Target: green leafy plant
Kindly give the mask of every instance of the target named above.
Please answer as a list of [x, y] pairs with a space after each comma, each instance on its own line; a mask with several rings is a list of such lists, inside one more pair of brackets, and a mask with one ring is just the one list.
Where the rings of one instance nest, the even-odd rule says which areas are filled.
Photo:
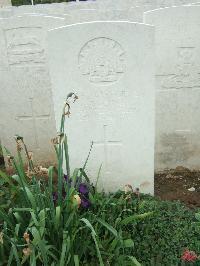
[[172, 265], [174, 266], [183, 264], [181, 259], [182, 255], [185, 250], [191, 250], [200, 255], [200, 231], [196, 223], [195, 214], [194, 210], [189, 209], [179, 202], [161, 201], [155, 198], [147, 196], [144, 196], [139, 203], [138, 212], [144, 213], [154, 211], [154, 216], [137, 224], [133, 229], [131, 237], [134, 241], [137, 248], [135, 251], [136, 258], [140, 258], [141, 265], [150, 265], [155, 266], [160, 265], [165, 266]]
[[[97, 184], [92, 185], [85, 171], [92, 149], [92, 144], [89, 150], [88, 156], [82, 168], [70, 169], [67, 138], [64, 129], [65, 120], [70, 113], [70, 99], [77, 100], [76, 94], [70, 93], [67, 98], [62, 113], [60, 131], [56, 137], [52, 140], [57, 158], [57, 167], [51, 166], [49, 168], [37, 167], [33, 164], [32, 155], [21, 136], [16, 136], [17, 156], [13, 157], [7, 149], [6, 151], [9, 165], [14, 169], [14, 175], [7, 175], [4, 171], [0, 170], [0, 265], [76, 265], [86, 265], [90, 266], [97, 265], [109, 265], [124, 266], [128, 265], [159, 266], [198, 265], [199, 261], [189, 262], [182, 260], [183, 256], [200, 254], [200, 243], [199, 214], [187, 208], [178, 202], [164, 202], [152, 197], [133, 192], [128, 184], [128, 190], [108, 194], [96, 191]], [[194, 252], [186, 255], [186, 251]], [[97, 181], [100, 174], [98, 173]]]
[[[57, 168], [51, 166], [47, 169], [42, 167], [38, 168], [34, 166], [31, 152], [29, 152], [22, 136], [15, 136], [17, 147], [17, 158], [14, 157], [6, 150], [8, 161], [15, 171], [15, 175], [9, 176], [1, 171], [0, 174], [3, 184], [9, 188], [14, 196], [10, 200], [9, 205], [1, 204], [0, 211], [0, 245], [1, 265], [64, 265], [141, 265], [134, 256], [134, 243], [131, 237], [131, 233], [127, 231], [127, 226], [134, 224], [153, 215], [153, 211], [137, 215], [136, 211], [137, 207], [137, 197], [132, 200], [127, 202], [126, 195], [121, 192], [107, 195], [102, 192], [97, 192], [96, 188], [89, 182], [85, 169], [89, 156], [89, 154], [83, 167], [71, 171], [69, 161], [67, 137], [65, 133], [64, 128], [66, 118], [70, 113], [70, 108], [69, 99], [73, 98], [74, 102], [78, 98], [74, 93], [70, 93], [67, 98], [63, 110], [61, 120], [60, 131], [55, 139], [52, 140], [57, 157]], [[27, 164], [27, 169], [25, 166], [23, 153], [25, 153]], [[66, 173], [63, 172], [63, 168], [66, 168]]]

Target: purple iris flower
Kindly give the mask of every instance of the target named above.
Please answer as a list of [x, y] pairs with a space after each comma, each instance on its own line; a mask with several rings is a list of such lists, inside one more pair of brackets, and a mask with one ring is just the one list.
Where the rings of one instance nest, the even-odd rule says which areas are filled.
[[86, 209], [87, 209], [91, 206], [91, 202], [88, 200], [90, 199], [88, 199], [83, 196], [82, 198], [81, 196], [81, 206]]
[[64, 174], [64, 176], [63, 177], [67, 184], [71, 184], [72, 183], [72, 179], [67, 176], [69, 175]]
[[68, 182], [69, 180], [69, 179], [68, 175], [64, 174], [64, 176], [63, 176], [65, 181]]
[[79, 185], [79, 192], [84, 195], [87, 195], [89, 192], [89, 190], [86, 184], [82, 183]]
[[57, 192], [53, 192], [53, 201], [55, 204], [58, 199], [58, 193]]

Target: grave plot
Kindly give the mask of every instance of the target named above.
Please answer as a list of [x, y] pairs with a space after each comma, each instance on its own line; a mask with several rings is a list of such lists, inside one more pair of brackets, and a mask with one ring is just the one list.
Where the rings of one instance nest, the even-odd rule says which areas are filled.
[[200, 110], [199, 106], [200, 90], [200, 60], [199, 53], [200, 40], [199, 38], [200, 30], [199, 26], [200, 18], [199, 14], [200, 10], [200, 6], [185, 6], [183, 7], [176, 7], [168, 8], [147, 12], [145, 15], [145, 22], [155, 26], [156, 65], [156, 125], [156, 147], [155, 166], [156, 170], [170, 169], [179, 166], [183, 166], [192, 169], [199, 169], [199, 162], [200, 142], [199, 137], [200, 133], [199, 118]]
[[15, 153], [16, 147], [13, 136], [17, 134], [24, 137], [25, 141], [29, 142], [29, 149], [34, 152], [36, 161], [41, 162], [48, 162], [54, 160], [54, 150], [49, 146], [50, 140], [56, 134], [55, 121], [52, 104], [51, 89], [51, 84], [49, 75], [45, 43], [45, 37], [47, 30], [53, 27], [64, 25], [64, 19], [54, 18], [42, 16], [23, 16], [18, 18], [2, 19], [0, 22], [1, 48], [0, 73], [1, 92], [0, 107], [1, 116], [5, 118], [1, 120], [1, 126], [0, 133], [2, 145], [7, 147], [11, 153]]
[[[141, 187], [142, 191], [153, 193], [154, 157], [154, 64], [153, 27], [145, 25], [125, 22], [92, 22], [63, 27], [49, 32], [48, 45], [50, 70], [53, 87], [53, 96], [56, 121], [58, 129], [60, 118], [60, 109], [67, 93], [74, 89], [79, 97], [79, 103], [74, 107], [73, 114], [68, 123], [67, 130], [70, 136], [69, 143], [72, 165], [82, 165], [92, 142], [93, 148], [87, 168], [90, 177], [95, 180], [100, 166], [102, 164], [100, 183], [104, 189], [113, 191], [118, 187], [123, 187], [127, 182]], [[58, 38], [61, 42], [57, 43]]]

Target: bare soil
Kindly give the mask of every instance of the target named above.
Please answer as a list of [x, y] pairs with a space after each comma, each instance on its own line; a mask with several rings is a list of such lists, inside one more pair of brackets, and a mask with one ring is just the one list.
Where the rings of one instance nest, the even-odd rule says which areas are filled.
[[178, 200], [182, 202], [186, 205], [191, 208], [200, 208], [200, 171], [191, 171], [188, 169], [180, 166], [175, 169], [176, 170], [171, 170], [160, 173], [156, 173], [155, 176], [155, 196], [162, 200], [169, 200], [171, 201]]

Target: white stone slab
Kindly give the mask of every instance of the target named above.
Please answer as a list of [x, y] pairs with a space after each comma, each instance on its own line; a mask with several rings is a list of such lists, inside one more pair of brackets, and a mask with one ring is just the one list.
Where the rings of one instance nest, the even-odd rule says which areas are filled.
[[200, 131], [200, 126], [199, 122], [200, 112], [200, 107], [199, 103], [200, 95], [200, 29], [200, 7], [196, 6], [186, 6], [182, 7], [175, 7], [162, 9], [145, 13], [145, 22], [149, 24], [155, 25], [156, 33], [156, 77], [157, 85], [156, 114], [156, 169], [161, 170], [165, 168], [173, 168], [179, 165], [186, 167], [199, 169], [200, 139], [199, 141]]
[[132, 7], [134, 8], [125, 9], [103, 10], [98, 11], [100, 12], [101, 20], [108, 21], [126, 21], [139, 22], [143, 22], [143, 10], [139, 7]]
[[185, 5], [193, 3], [200, 1], [198, 0], [164, 0], [135, 0], [133, 1], [132, 2], [132, 7], [139, 7], [143, 8], [143, 11], [155, 10], [156, 9], [168, 7], [177, 6]]
[[67, 5], [66, 3], [51, 3], [53, 4], [37, 5], [35, 6], [38, 8], [45, 8], [47, 11], [48, 15], [54, 16], [61, 15], [65, 13], [66, 13], [65, 10], [65, 9]]
[[194, 2], [196, 3], [191, 3], [191, 5], [200, 5], [200, 2]]
[[18, 7], [14, 9], [14, 13], [15, 15], [19, 15], [31, 13], [42, 14], [59, 17], [66, 13], [65, 10], [65, 8], [67, 5], [63, 3], [53, 3], [51, 4], [46, 4], [30, 5], [23, 5]]
[[12, 8], [6, 7], [5, 8], [1, 8], [0, 11], [0, 18], [7, 18], [13, 16], [13, 12]]
[[200, 0], [198, 0], [194, 1], [196, 0], [174, 0], [174, 6], [186, 5], [196, 3]]
[[0, 0], [0, 9], [2, 7], [11, 6], [11, 0]]
[[83, 9], [91, 9], [110, 10], [115, 10], [128, 9], [132, 7], [133, 5], [133, 0], [98, 0], [94, 1], [80, 1], [68, 4], [66, 8], [66, 11], [70, 10]]
[[72, 115], [67, 121], [67, 131], [69, 138], [69, 147], [71, 167], [82, 167], [92, 141], [94, 144], [90, 159], [87, 167], [87, 171], [91, 179], [95, 182], [100, 165], [103, 163], [99, 185], [107, 191], [113, 191], [124, 187], [127, 183], [136, 186], [140, 185], [143, 192], [153, 193], [154, 167], [154, 67], [153, 28], [148, 25], [125, 22], [93, 22], [73, 25], [50, 31], [48, 39], [49, 47], [49, 62], [52, 81], [54, 105], [57, 127], [58, 128], [64, 100], [69, 92], [75, 91], [80, 98], [72, 108]]
[[66, 20], [68, 21], [72, 24], [83, 22], [98, 21], [125, 21], [142, 22], [143, 20], [143, 11], [140, 7], [136, 7], [134, 8], [117, 10], [113, 10], [89, 9], [79, 9], [71, 11], [70, 14], [71, 15], [67, 14], [68, 19]]
[[84, 22], [94, 21], [101, 20], [101, 18], [98, 10], [94, 9], [75, 9], [70, 11], [71, 18], [70, 20], [71, 24], [77, 23]]
[[140, 7], [133, 7], [131, 8], [130, 8], [128, 13], [129, 19], [129, 21], [136, 22], [143, 22], [143, 13], [144, 13], [142, 8]]
[[97, 9], [98, 7], [98, 5], [96, 1], [81, 1], [79, 2], [70, 2], [66, 5], [64, 9], [65, 9], [65, 13], [67, 13], [71, 10], [84, 9]]
[[114, 0], [116, 1], [110, 0], [97, 0], [98, 8], [104, 10], [102, 9], [107, 10], [115, 10], [128, 9], [132, 7], [133, 5], [133, 0]]
[[8, 148], [13, 154], [16, 150], [15, 143], [13, 136], [16, 134], [23, 136], [30, 150], [34, 151], [34, 157], [37, 162], [46, 163], [54, 160], [54, 152], [50, 140], [56, 133], [55, 120], [52, 106], [51, 85], [48, 69], [45, 40], [47, 30], [64, 24], [64, 19], [58, 18], [39, 16], [24, 16], [0, 20], [0, 85], [0, 112], [1, 116], [0, 121], [0, 137], [2, 144]]
[[[21, 5], [23, 6], [19, 6], [14, 9], [14, 14], [16, 15], [20, 15], [26, 13], [37, 13], [37, 11], [36, 7], [32, 5]], [[38, 13], [42, 13], [38, 10], [39, 11]]]

